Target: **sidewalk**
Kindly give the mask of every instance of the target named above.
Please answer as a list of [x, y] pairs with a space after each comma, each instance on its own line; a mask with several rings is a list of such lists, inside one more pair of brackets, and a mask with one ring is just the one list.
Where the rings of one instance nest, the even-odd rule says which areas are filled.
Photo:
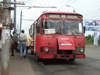
[[[28, 57], [24, 58], [21, 59], [20, 57], [20, 53], [19, 53], [15, 51], [14, 54], [15, 52], [15, 56], [11, 56], [10, 59], [10, 74], [8, 75], [37, 75], [33, 69], [32, 68], [29, 60]], [[1, 75], [1, 49], [0, 51], [0, 75]]]

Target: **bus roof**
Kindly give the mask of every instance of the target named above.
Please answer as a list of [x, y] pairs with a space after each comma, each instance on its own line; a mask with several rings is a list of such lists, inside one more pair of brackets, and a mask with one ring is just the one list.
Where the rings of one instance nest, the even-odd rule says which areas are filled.
[[69, 14], [78, 15], [83, 16], [81, 14], [74, 12], [63, 12], [57, 11], [59, 12], [45, 12], [41, 15], [46, 14]]
[[[48, 12], [45, 12], [39, 16], [41, 17], [42, 15], [49, 14], [60, 14], [73, 15], [78, 15], [84, 17], [80, 14], [75, 12], [64, 12], [58, 11], [52, 12], [54, 11], [50, 12], [52, 11]], [[34, 24], [36, 22], [35, 20]], [[32, 25], [33, 25], [33, 24], [32, 23]]]

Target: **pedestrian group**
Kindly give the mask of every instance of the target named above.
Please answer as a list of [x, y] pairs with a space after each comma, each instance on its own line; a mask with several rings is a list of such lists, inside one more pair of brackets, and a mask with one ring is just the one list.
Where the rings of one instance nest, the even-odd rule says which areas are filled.
[[26, 58], [26, 54], [27, 54], [29, 48], [31, 50], [31, 54], [33, 54], [33, 48], [34, 50], [33, 41], [34, 41], [33, 38], [32, 34], [28, 34], [30, 35], [27, 37], [24, 30], [22, 30], [20, 34], [16, 34], [13, 30], [13, 37], [10, 33], [11, 41], [11, 49], [12, 55], [10, 56], [14, 56], [14, 50], [17, 50], [17, 52], [19, 48], [20, 52], [20, 58], [24, 58], [22, 57]]

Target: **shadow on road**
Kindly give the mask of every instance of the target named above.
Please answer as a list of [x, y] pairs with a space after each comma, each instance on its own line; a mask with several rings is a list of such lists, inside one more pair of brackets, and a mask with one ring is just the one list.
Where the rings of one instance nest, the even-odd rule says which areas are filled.
[[69, 61], [70, 60], [60, 59], [44, 59], [40, 62], [43, 62], [44, 65], [75, 65], [77, 63], [73, 62]]
[[45, 65], [79, 65], [76, 63], [74, 62], [76, 61], [72, 62], [67, 59], [43, 59], [40, 61], [39, 62], [35, 60], [35, 56], [33, 55], [29, 55], [29, 59], [32, 61], [33, 60], [36, 64], [36, 62], [41, 63]]

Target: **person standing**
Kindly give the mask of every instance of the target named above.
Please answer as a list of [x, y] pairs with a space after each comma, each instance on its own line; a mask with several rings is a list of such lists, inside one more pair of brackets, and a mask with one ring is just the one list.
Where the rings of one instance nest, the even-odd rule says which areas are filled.
[[72, 34], [79, 34], [79, 32], [75, 26], [72, 26]]
[[[26, 58], [26, 45], [27, 37], [25, 33], [24, 35], [24, 30], [22, 30], [20, 35], [19, 36], [18, 40], [20, 41], [20, 57], [23, 58], [23, 57]], [[24, 49], [24, 54], [23, 52]]]
[[14, 49], [17, 50], [17, 43], [18, 45], [17, 41], [18, 43], [18, 38], [15, 32], [13, 31], [12, 41], [11, 52], [12, 50], [12, 55], [10, 56], [14, 56]]
[[33, 54], [33, 50], [34, 46], [33, 45], [33, 41], [34, 41], [32, 37], [32, 33], [31, 35], [30, 33], [27, 39], [27, 43], [26, 41], [27, 45], [26, 43], [27, 47], [27, 53], [29, 48], [31, 51], [32, 56]]

